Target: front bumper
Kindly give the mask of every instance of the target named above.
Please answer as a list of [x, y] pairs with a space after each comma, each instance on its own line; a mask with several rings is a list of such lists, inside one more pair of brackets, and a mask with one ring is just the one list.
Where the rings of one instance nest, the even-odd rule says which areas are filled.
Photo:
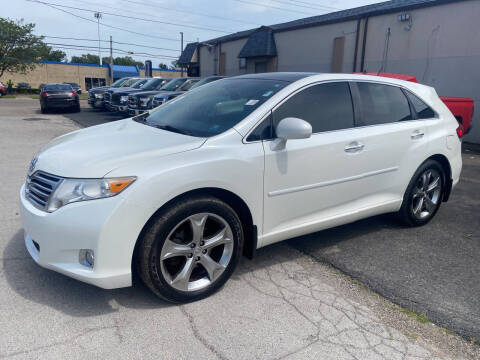
[[143, 109], [133, 108], [129, 106], [128, 109], [128, 114], [133, 116], [142, 114], [148, 111], [148, 109]]
[[91, 107], [96, 108], [102, 108], [104, 107], [104, 103], [103, 99], [91, 98], [90, 96], [88, 99], [88, 103]]
[[126, 105], [114, 105], [110, 103], [108, 109], [109, 111], [114, 112], [122, 112], [127, 113], [128, 111], [128, 106]]
[[[132, 251], [126, 245], [127, 241], [115, 216], [115, 212], [121, 205], [123, 201], [121, 195], [111, 198], [87, 201], [69, 204], [52, 213], [45, 212], [34, 207], [25, 197], [24, 185], [22, 186], [20, 196], [20, 207], [26, 247], [32, 258], [41, 266], [55, 271], [84, 282], [108, 289], [131, 286], [131, 261]], [[80, 264], [79, 257], [80, 249], [90, 249], [94, 251], [95, 261], [93, 268]]]

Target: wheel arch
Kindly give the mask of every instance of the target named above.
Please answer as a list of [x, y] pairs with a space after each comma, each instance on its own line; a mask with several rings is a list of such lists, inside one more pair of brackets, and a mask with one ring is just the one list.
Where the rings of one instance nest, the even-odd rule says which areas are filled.
[[164, 204], [154, 212], [144, 225], [136, 241], [132, 258], [132, 275], [134, 272], [134, 266], [136, 259], [139, 244], [142, 237], [150, 225], [161, 212], [169, 206], [176, 202], [188, 197], [196, 195], [210, 195], [223, 201], [235, 210], [241, 221], [244, 234], [243, 255], [250, 259], [254, 257], [257, 246], [257, 228], [254, 224], [252, 214], [246, 202], [236, 194], [228, 190], [214, 187], [207, 187], [191, 190], [183, 193], [176, 196]]
[[452, 171], [450, 163], [446, 156], [445, 156], [441, 154], [436, 154], [431, 156], [426, 160], [433, 160], [439, 163], [442, 167], [445, 173], [445, 179], [446, 185], [442, 201], [446, 202], [449, 198], [452, 188], [452, 182], [453, 184], [452, 175]]

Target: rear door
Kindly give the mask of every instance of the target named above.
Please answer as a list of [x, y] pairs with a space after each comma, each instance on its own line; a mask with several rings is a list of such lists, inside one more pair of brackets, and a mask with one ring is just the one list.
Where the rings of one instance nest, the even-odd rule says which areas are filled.
[[364, 145], [363, 156], [359, 158], [359, 165], [365, 174], [376, 174], [363, 180], [364, 194], [366, 200], [365, 205], [378, 204], [395, 200], [401, 201], [406, 187], [418, 165], [425, 158], [428, 151], [427, 134], [427, 129], [424, 122], [418, 119], [402, 87], [391, 85], [364, 81], [351, 83], [355, 106], [359, 111], [359, 118], [357, 123], [358, 139]]

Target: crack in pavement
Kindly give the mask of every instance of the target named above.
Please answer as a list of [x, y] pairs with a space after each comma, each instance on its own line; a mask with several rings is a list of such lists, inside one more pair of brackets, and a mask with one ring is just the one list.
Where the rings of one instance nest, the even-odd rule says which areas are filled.
[[32, 348], [28, 349], [29, 350], [18, 351], [6, 354], [0, 354], [0, 359], [4, 359], [15, 356], [20, 355], [25, 355], [30, 354], [35, 352], [52, 348], [63, 345], [68, 345], [72, 342], [94, 332], [98, 332], [106, 330], [115, 329], [116, 334], [119, 326], [116, 322], [116, 324], [112, 326], [105, 326], [101, 327], [89, 328], [84, 329], [81, 333], [61, 341], [58, 341], [50, 344]]
[[347, 298], [332, 287], [322, 283], [319, 279], [312, 275], [314, 263], [308, 268], [294, 260], [269, 259], [267, 265], [259, 270], [246, 266], [249, 271], [244, 273], [240, 278], [253, 289], [264, 296], [281, 300], [290, 306], [298, 315], [316, 328], [316, 332], [312, 334], [303, 346], [276, 357], [275, 359], [284, 359], [293, 357], [318, 345], [325, 346], [333, 346], [342, 351], [344, 355], [357, 359], [373, 358], [418, 359], [438, 359], [438, 354], [433, 354], [430, 350], [416, 343], [398, 331], [385, 325], [367, 308]]
[[181, 312], [187, 319], [190, 325], [192, 332], [194, 336], [204, 347], [215, 355], [218, 359], [223, 360], [227, 360], [229, 359], [222, 354], [211, 344], [202, 336], [194, 321], [194, 319], [192, 315], [188, 313], [185, 307], [185, 305], [180, 305], [182, 306], [179, 306]]

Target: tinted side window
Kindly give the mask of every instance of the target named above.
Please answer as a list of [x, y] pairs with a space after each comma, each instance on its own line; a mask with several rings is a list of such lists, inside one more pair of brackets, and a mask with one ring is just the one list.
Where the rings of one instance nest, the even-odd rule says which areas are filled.
[[304, 120], [308, 122], [312, 125], [312, 132], [314, 133], [351, 128], [354, 126], [354, 118], [353, 109], [349, 86], [347, 82], [336, 82], [317, 85], [312, 86], [297, 93], [276, 109], [273, 115], [274, 124], [276, 125], [283, 119], [287, 117], [296, 117]]
[[360, 98], [360, 103], [362, 114], [362, 118], [364, 125], [374, 125], [390, 123], [401, 121], [409, 120], [413, 119], [408, 101], [406, 97], [400, 88], [393, 86], [371, 83], [357, 82]]
[[416, 96], [410, 92], [406, 91], [406, 93], [409, 99], [413, 106], [416, 113], [418, 119], [426, 119], [435, 117], [435, 113], [432, 109]]
[[270, 114], [266, 119], [253, 130], [247, 138], [247, 142], [248, 141], [269, 140], [272, 139], [272, 117]]

